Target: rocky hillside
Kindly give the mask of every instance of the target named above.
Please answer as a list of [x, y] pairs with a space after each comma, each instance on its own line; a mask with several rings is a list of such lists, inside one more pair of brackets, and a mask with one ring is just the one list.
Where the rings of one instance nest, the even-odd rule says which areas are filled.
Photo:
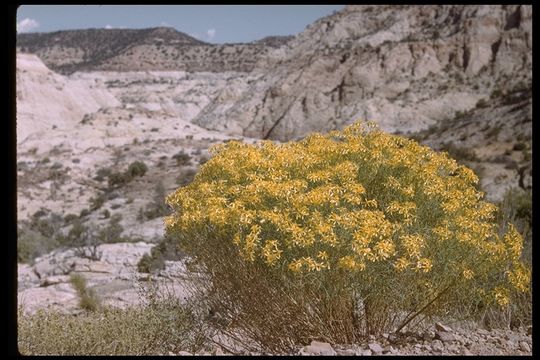
[[232, 71], [250, 72], [254, 68], [258, 60], [264, 57], [271, 49], [287, 43], [291, 37], [268, 37], [252, 43], [215, 45], [203, 42], [167, 26], [147, 29], [93, 29], [60, 31], [49, 33], [36, 33], [20, 34], [17, 39], [17, 47], [20, 51], [36, 54], [53, 70], [67, 75], [77, 71], [93, 71], [97, 70], [114, 71], [169, 70], [198, 72], [203, 71], [215, 72]]
[[259, 84], [226, 113], [203, 113], [195, 121], [202, 126], [221, 130], [226, 122], [239, 122], [246, 136], [285, 140], [304, 136], [313, 131], [325, 131], [340, 127], [358, 118], [372, 119], [389, 131], [415, 132], [435, 123], [453, 118], [455, 114], [473, 109], [481, 99], [490, 102], [490, 95], [495, 91], [508, 91], [518, 86], [531, 87], [532, 41], [531, 6], [348, 6], [344, 10], [315, 22], [284, 47], [274, 51], [264, 60], [272, 69]]
[[[107, 235], [111, 231], [123, 242], [157, 243], [163, 238], [164, 194], [190, 182], [200, 165], [209, 157], [208, 148], [213, 144], [233, 139], [254, 142], [264, 138], [284, 141], [300, 138], [314, 131], [330, 131], [360, 119], [374, 120], [387, 131], [412, 137], [436, 149], [445, 150], [480, 174], [488, 199], [499, 201], [510, 187], [532, 188], [532, 6], [349, 6], [330, 16], [318, 20], [294, 37], [270, 37], [248, 44], [209, 45], [169, 28], [135, 30], [97, 29], [19, 35], [17, 61], [17, 151], [19, 242], [26, 262], [55, 248], [81, 223], [94, 233]], [[25, 291], [47, 286], [33, 277]], [[135, 253], [149, 252], [150, 246], [137, 244]], [[145, 170], [133, 175], [131, 169], [140, 169], [144, 163]], [[36, 297], [34, 304], [48, 303]], [[136, 272], [132, 261], [129, 272]], [[118, 267], [116, 260], [109, 265]]]
[[[532, 7], [525, 6], [371, 6], [346, 6], [342, 11], [314, 22], [285, 46], [271, 52], [260, 67], [271, 69], [227, 111], [211, 108], [204, 109], [193, 121], [202, 127], [223, 131], [242, 129], [235, 134], [259, 138], [287, 140], [300, 138], [314, 131], [327, 131], [342, 127], [358, 119], [374, 120], [385, 130], [419, 138], [416, 134], [441, 128], [448, 129], [453, 136], [432, 135], [428, 144], [441, 150], [448, 143], [481, 158], [480, 162], [488, 162], [486, 178], [497, 178], [498, 184], [489, 188], [490, 199], [501, 199], [504, 189], [517, 184], [519, 175], [510, 163], [515, 160], [524, 174], [529, 174], [531, 165], [530, 157], [532, 106]], [[526, 148], [523, 154], [511, 152], [514, 147], [518, 149]], [[466, 119], [467, 126], [462, 126], [459, 119]]]

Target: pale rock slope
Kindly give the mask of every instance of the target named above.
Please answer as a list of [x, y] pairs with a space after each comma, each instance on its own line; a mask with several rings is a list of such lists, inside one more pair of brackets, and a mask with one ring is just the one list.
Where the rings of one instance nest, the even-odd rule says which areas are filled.
[[39, 138], [46, 137], [46, 133], [54, 128], [66, 134], [70, 133], [74, 128], [78, 120], [82, 119], [85, 113], [95, 112], [101, 108], [119, 106], [120, 102], [103, 86], [91, 79], [69, 79], [48, 69], [36, 55], [28, 54], [17, 54], [17, 76], [16, 80], [17, 92], [17, 144], [24, 143], [32, 135]]

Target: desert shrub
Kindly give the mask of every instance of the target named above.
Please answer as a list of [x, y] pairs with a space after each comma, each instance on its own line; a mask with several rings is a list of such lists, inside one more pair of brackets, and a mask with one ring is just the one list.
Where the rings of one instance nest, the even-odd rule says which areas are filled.
[[150, 254], [145, 254], [140, 260], [137, 265], [139, 272], [147, 273], [151, 273], [155, 271], [165, 269], [165, 260], [176, 261], [183, 259], [185, 255], [179, 248], [174, 238], [172, 238], [165, 236], [158, 244], [152, 248]]
[[104, 177], [108, 177], [112, 172], [110, 168], [99, 168], [97, 172], [97, 176], [104, 178]]
[[154, 254], [144, 254], [137, 264], [137, 268], [139, 272], [144, 273], [151, 273], [160, 270], [165, 269], [165, 263], [162, 254], [158, 252]]
[[107, 219], [110, 218], [110, 211], [107, 209], [103, 210], [102, 213], [103, 219]]
[[[523, 237], [523, 250], [521, 254], [522, 261], [530, 265], [532, 264], [532, 194], [531, 190], [525, 191], [519, 188], [509, 188], [505, 194], [496, 213], [496, 219], [501, 232], [505, 231], [511, 223]], [[531, 293], [527, 292], [519, 295], [508, 307], [503, 309], [495, 308], [487, 308], [483, 315], [482, 320], [488, 327], [517, 327], [531, 324], [532, 318], [532, 300]]]
[[189, 168], [187, 169], [182, 169], [176, 179], [176, 181], [177, 185], [181, 186], [185, 186], [191, 183], [195, 177], [197, 173], [197, 171], [193, 169]]
[[165, 202], [166, 192], [163, 184], [160, 180], [156, 185], [154, 189], [153, 201], [147, 205], [143, 213], [144, 216], [138, 220], [143, 221], [145, 218], [149, 220], [159, 217], [165, 216], [170, 214], [170, 210], [168, 206]]
[[70, 224], [77, 219], [78, 219], [78, 216], [75, 214], [71, 213], [64, 215], [64, 221], [66, 224]]
[[177, 353], [182, 350], [193, 352], [201, 350], [207, 341], [204, 325], [190, 305], [181, 304], [178, 300], [172, 297], [160, 296], [151, 301], [147, 301], [144, 306], [132, 307], [126, 309], [110, 308], [106, 307], [97, 311], [85, 312], [76, 316], [48, 310], [40, 310], [34, 314], [25, 314], [20, 308], [18, 314], [18, 348], [22, 355], [153, 355], [166, 354], [170, 351]]
[[110, 217], [109, 223], [106, 227], [99, 229], [97, 233], [97, 239], [99, 243], [114, 243], [123, 241], [121, 234], [124, 229], [120, 223], [123, 217], [119, 214], [116, 214]]
[[447, 142], [441, 144], [441, 151], [446, 151], [450, 157], [459, 161], [478, 161], [476, 154], [473, 149], [466, 147], [462, 146], [462, 147], [456, 145], [450, 142], [446, 143]]
[[522, 254], [523, 260], [529, 263], [532, 263], [532, 191], [530, 190], [525, 191], [519, 188], [511, 188], [506, 191], [503, 199], [499, 205], [499, 209], [496, 215], [499, 226], [504, 229], [505, 224], [510, 223], [514, 224], [518, 232], [522, 234], [524, 239], [524, 249]]
[[131, 176], [127, 173], [111, 173], [108, 178], [108, 182], [109, 188], [122, 186], [125, 185], [130, 182], [133, 178], [132, 176]]
[[71, 273], [70, 278], [70, 282], [77, 292], [79, 299], [79, 306], [83, 309], [89, 311], [97, 311], [100, 307], [100, 300], [94, 290], [87, 287], [87, 283], [85, 278], [80, 274], [75, 273]]
[[106, 196], [102, 193], [101, 193], [98, 195], [90, 199], [90, 211], [94, 211], [97, 210], [102, 207], [106, 200]]
[[90, 213], [91, 212], [87, 209], [82, 209], [79, 215], [79, 218], [82, 218], [88, 216]]
[[171, 157], [176, 160], [177, 164], [177, 165], [182, 166], [189, 165], [191, 161], [191, 156], [183, 151], [181, 151]]
[[520, 260], [523, 239], [511, 224], [500, 233], [494, 218], [497, 206], [482, 200], [483, 195], [475, 188], [478, 178], [471, 170], [448, 157], [410, 140], [383, 132], [369, 125], [355, 124], [340, 132], [334, 131], [326, 135], [314, 134], [301, 141], [277, 144], [265, 140], [255, 146], [234, 141], [212, 148], [213, 158], [203, 165], [194, 181], [169, 195], [167, 200], [176, 212], [165, 220], [167, 233], [194, 262], [194, 267], [203, 279], [192, 290], [204, 294], [205, 303], [219, 314], [221, 332], [251, 348], [277, 351], [292, 350], [293, 344], [306, 343], [315, 338], [334, 343], [350, 343], [368, 335], [415, 326], [422, 318], [457, 313], [474, 315], [487, 306], [507, 307], [520, 293], [529, 291], [530, 271]]
[[140, 161], [135, 161], [129, 165], [127, 172], [128, 175], [132, 178], [139, 176], [144, 176], [148, 169], [145, 163]]
[[148, 169], [144, 163], [140, 161], [136, 161], [131, 163], [126, 171], [122, 173], [109, 173], [108, 180], [109, 188], [117, 187], [125, 185], [132, 181], [134, 177], [140, 176], [144, 176]]
[[22, 263], [30, 263], [37, 257], [51, 251], [58, 246], [56, 237], [46, 237], [37, 231], [33, 230], [26, 224], [18, 225], [17, 234], [17, 262]]
[[99, 260], [102, 254], [98, 251], [98, 247], [101, 241], [97, 235], [96, 237], [95, 229], [89, 227], [85, 225], [79, 220], [75, 220], [70, 230], [67, 235], [62, 237], [60, 245], [73, 248], [76, 256], [87, 258], [94, 260]]

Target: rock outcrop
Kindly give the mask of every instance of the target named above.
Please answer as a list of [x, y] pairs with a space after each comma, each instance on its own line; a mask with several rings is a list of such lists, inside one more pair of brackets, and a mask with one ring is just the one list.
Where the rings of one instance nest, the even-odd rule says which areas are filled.
[[[19, 264], [18, 269], [18, 280], [19, 284], [18, 303], [25, 312], [33, 312], [39, 309], [54, 309], [65, 312], [72, 313], [80, 311], [77, 292], [70, 282], [70, 274], [81, 274], [87, 281], [87, 286], [95, 291], [102, 304], [119, 307], [123, 307], [140, 304], [145, 301], [145, 291], [148, 287], [149, 274], [139, 273], [137, 269], [137, 263], [144, 254], [148, 254], [154, 245], [142, 242], [132, 243], [103, 244], [97, 247], [98, 259], [91, 259], [87, 257], [82, 257], [72, 249], [56, 251], [36, 259], [33, 265]], [[158, 288], [172, 290], [181, 298], [187, 296], [185, 288], [179, 280], [185, 277], [185, 267], [182, 261], [167, 261], [165, 270], [152, 275], [153, 282], [157, 284]]]
[[233, 119], [243, 130], [240, 134], [252, 137], [286, 140], [302, 137], [313, 131], [326, 131], [341, 127], [359, 118], [376, 121], [387, 131], [415, 132], [435, 123], [453, 117], [455, 113], [474, 109], [478, 101], [489, 97], [498, 88], [510, 89], [521, 83], [530, 84], [532, 72], [532, 11], [530, 6], [366, 6], [347, 6], [338, 13], [318, 20], [283, 47], [275, 50], [262, 60], [271, 70], [234, 105], [226, 111], [203, 112], [194, 121], [203, 127], [221, 130]]

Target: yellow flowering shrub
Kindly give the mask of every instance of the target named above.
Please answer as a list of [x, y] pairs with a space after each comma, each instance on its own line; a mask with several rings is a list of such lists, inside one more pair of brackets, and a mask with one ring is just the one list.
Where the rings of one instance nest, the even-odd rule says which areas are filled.
[[[359, 315], [355, 326], [367, 332], [377, 332], [411, 321], [406, 315], [392, 322], [388, 320], [394, 313], [413, 314], [418, 310], [435, 313], [462, 302], [463, 295], [478, 303], [507, 305], [513, 292], [529, 290], [530, 272], [519, 260], [523, 242], [519, 234], [512, 226], [502, 235], [494, 221], [496, 206], [483, 200], [484, 194], [475, 188], [479, 178], [468, 168], [458, 164], [445, 153], [438, 153], [411, 140], [382, 132], [371, 124], [357, 123], [341, 131], [333, 131], [326, 135], [314, 134], [300, 141], [280, 144], [266, 140], [254, 145], [233, 141], [214, 146], [212, 158], [201, 167], [193, 182], [169, 195], [167, 201], [176, 211], [166, 219], [167, 232], [178, 239], [179, 246], [210, 274], [219, 271], [259, 271], [258, 276], [271, 277], [286, 290], [299, 284], [331, 297], [333, 291], [348, 295]], [[216, 268], [216, 259], [226, 255], [235, 258], [235, 267]]]

